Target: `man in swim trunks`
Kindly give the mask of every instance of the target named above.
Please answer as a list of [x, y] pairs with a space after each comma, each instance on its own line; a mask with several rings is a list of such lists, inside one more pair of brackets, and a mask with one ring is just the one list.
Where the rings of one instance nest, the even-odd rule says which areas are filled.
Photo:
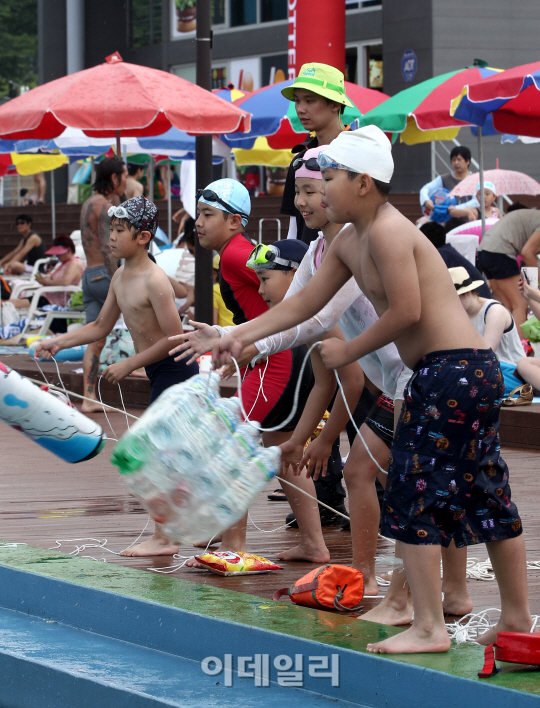
[[[111, 279], [117, 268], [117, 263], [110, 250], [109, 237], [110, 218], [107, 213], [113, 203], [118, 204], [118, 198], [124, 194], [127, 181], [127, 169], [123, 161], [116, 157], [101, 160], [96, 169], [96, 178], [93, 186], [94, 194], [83, 203], [81, 210], [81, 236], [87, 264], [82, 280], [83, 300], [87, 324], [96, 321], [107, 296]], [[84, 395], [97, 402], [82, 401], [82, 413], [100, 412], [103, 410], [97, 400], [97, 384], [100, 355], [106, 339], [88, 344], [83, 360]]]

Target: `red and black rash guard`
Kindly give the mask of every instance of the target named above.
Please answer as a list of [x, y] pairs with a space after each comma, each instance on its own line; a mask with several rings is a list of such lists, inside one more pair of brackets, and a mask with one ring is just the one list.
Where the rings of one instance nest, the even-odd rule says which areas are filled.
[[257, 274], [246, 265], [249, 256], [254, 247], [250, 240], [242, 234], [237, 234], [225, 246], [220, 257], [219, 282], [221, 293], [227, 308], [232, 312], [234, 325], [239, 325], [255, 318], [267, 310], [268, 306], [258, 292], [260, 283]]

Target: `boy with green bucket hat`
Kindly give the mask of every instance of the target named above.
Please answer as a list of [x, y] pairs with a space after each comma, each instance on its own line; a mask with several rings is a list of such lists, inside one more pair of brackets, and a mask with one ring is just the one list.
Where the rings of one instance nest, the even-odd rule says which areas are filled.
[[[311, 133], [306, 142], [291, 150], [297, 153], [293, 161], [303, 157], [307, 150], [329, 143], [345, 129], [341, 120], [341, 115], [346, 106], [355, 108], [345, 93], [344, 73], [329, 65], [313, 62], [302, 66], [293, 84], [282, 89], [284, 97], [294, 102], [298, 118], [306, 130]], [[288, 238], [297, 238], [309, 244], [319, 237], [319, 230], [306, 227], [304, 219], [295, 206], [295, 171], [291, 164], [288, 170], [280, 212], [291, 216]], [[341, 470], [330, 464], [326, 478], [317, 483], [317, 487], [325, 485], [324, 502], [333, 508], [339, 507], [344, 503], [340, 493], [341, 487]], [[339, 444], [335, 444], [333, 459], [339, 459]], [[331, 497], [328, 490], [335, 490]]]
[[[304, 143], [293, 148], [292, 152], [299, 154], [295, 157], [302, 157], [307, 150], [329, 143], [341, 133], [345, 128], [341, 120], [341, 115], [346, 106], [355, 108], [345, 93], [344, 73], [329, 65], [313, 62], [302, 66], [293, 84], [282, 89], [283, 97], [295, 102], [297, 117], [310, 136]], [[294, 205], [295, 191], [295, 173], [291, 163], [288, 170], [280, 212], [291, 216], [288, 238], [297, 238], [309, 243], [318, 237], [318, 230], [305, 227], [304, 220]]]

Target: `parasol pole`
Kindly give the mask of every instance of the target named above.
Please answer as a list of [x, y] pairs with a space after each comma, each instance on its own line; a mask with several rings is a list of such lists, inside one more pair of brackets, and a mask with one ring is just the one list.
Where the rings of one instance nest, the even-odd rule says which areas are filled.
[[[196, 237], [195, 246], [195, 318], [198, 322], [203, 322], [213, 325], [213, 304], [212, 251], [203, 249]], [[211, 5], [210, 0], [197, 0], [196, 54], [196, 71], [197, 85], [209, 91], [211, 90], [211, 44], [212, 40], [211, 25]], [[196, 135], [196, 189], [204, 189], [212, 180], [212, 135]]]
[[168, 178], [167, 182], [168, 190], [168, 234], [169, 240], [172, 244], [172, 209], [171, 186], [171, 165], [170, 158], [167, 158], [167, 164]]
[[116, 130], [116, 155], [120, 160], [122, 155], [121, 147], [120, 130]]
[[150, 155], [150, 161], [147, 170], [147, 184], [148, 192], [147, 196], [150, 201], [154, 202], [154, 160], [152, 155]]
[[480, 188], [480, 202], [481, 210], [482, 232], [482, 238], [484, 238], [486, 230], [485, 200], [484, 187], [484, 178], [483, 155], [482, 128], [478, 125], [478, 144], [479, 166]]
[[55, 192], [55, 170], [52, 170], [51, 173], [51, 209], [52, 225], [52, 229], [53, 241], [56, 237], [56, 215]]

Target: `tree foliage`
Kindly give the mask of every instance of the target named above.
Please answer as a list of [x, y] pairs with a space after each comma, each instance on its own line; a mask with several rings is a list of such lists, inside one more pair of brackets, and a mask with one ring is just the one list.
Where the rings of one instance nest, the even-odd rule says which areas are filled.
[[0, 99], [19, 95], [21, 87], [33, 87], [37, 85], [37, 0], [0, 0]]

